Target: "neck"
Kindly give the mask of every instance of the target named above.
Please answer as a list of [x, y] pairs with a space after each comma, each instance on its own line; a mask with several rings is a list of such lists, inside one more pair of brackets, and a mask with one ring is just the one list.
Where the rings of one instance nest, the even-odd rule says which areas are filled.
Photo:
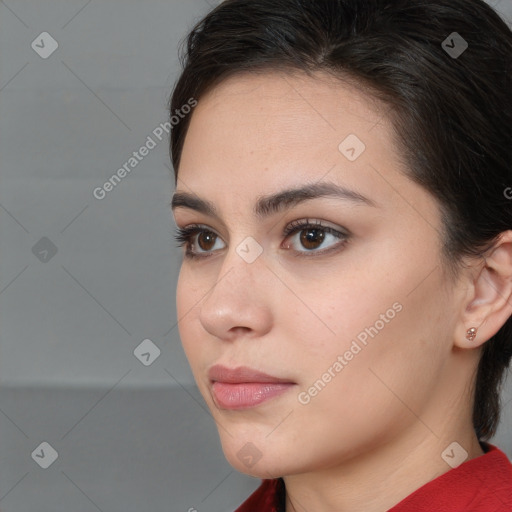
[[453, 468], [440, 456], [455, 439], [469, 453], [464, 462], [484, 454], [473, 429], [459, 430], [449, 435], [437, 436], [428, 431], [422, 423], [416, 423], [414, 428], [407, 434], [376, 449], [357, 454], [341, 465], [305, 474], [292, 475], [284, 477], [286, 488], [286, 512], [303, 512], [311, 509], [317, 512], [385, 512], [422, 486]]

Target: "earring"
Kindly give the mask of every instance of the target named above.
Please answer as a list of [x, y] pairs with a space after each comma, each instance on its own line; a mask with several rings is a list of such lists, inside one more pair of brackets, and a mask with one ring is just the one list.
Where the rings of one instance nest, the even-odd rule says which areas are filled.
[[474, 327], [472, 327], [467, 330], [466, 337], [469, 341], [473, 341], [476, 336], [477, 329]]

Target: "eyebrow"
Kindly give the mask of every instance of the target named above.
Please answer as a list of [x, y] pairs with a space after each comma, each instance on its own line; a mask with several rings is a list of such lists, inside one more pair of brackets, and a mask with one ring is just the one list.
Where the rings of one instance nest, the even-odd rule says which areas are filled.
[[[260, 220], [275, 214], [309, 200], [326, 197], [335, 197], [341, 199], [368, 206], [377, 207], [377, 205], [374, 201], [355, 191], [329, 182], [320, 182], [318, 183], [305, 185], [298, 188], [284, 190], [277, 193], [260, 197], [255, 204], [253, 212], [255, 217]], [[179, 207], [188, 208], [220, 220], [220, 216], [215, 205], [211, 202], [189, 193], [183, 192], [176, 192], [173, 196], [171, 203], [172, 210]]]

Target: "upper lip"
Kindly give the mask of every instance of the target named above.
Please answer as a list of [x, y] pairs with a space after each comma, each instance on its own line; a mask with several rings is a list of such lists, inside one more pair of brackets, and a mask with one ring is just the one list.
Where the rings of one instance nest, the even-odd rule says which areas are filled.
[[242, 366], [232, 369], [226, 367], [221, 365], [214, 365], [209, 370], [208, 374], [210, 381], [215, 382], [215, 381], [227, 383], [291, 383], [290, 379], [284, 379], [276, 377], [270, 375], [245, 366]]

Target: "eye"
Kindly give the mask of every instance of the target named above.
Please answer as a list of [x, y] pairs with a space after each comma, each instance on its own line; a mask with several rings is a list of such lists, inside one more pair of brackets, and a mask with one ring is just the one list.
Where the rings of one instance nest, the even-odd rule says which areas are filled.
[[[192, 225], [185, 228], [177, 228], [174, 238], [178, 243], [177, 247], [185, 246], [186, 248], [185, 257], [192, 259], [193, 258], [203, 258], [208, 257], [208, 253], [213, 249], [212, 243], [219, 237], [214, 232], [200, 225]], [[196, 250], [191, 250], [192, 240], [197, 237], [200, 248], [204, 250], [207, 254], [207, 256], [199, 256]]]
[[[300, 235], [298, 241], [302, 247], [306, 248], [306, 251], [296, 250], [296, 256], [301, 257], [305, 256], [308, 257], [308, 253], [319, 254], [324, 254], [338, 248], [346, 243], [349, 238], [349, 234], [337, 230], [329, 226], [324, 226], [321, 221], [316, 221], [312, 222], [308, 220], [296, 221], [292, 222], [284, 231], [284, 236], [289, 237], [296, 234]], [[328, 247], [330, 248], [319, 251], [315, 250], [322, 245], [329, 237], [334, 240], [342, 240], [338, 243]], [[287, 248], [291, 247], [288, 244]]]
[[[325, 226], [319, 221], [312, 222], [308, 219], [293, 222], [285, 228], [283, 235], [286, 239], [291, 237], [291, 235], [300, 234], [298, 241], [307, 251], [294, 249], [295, 256], [301, 257], [305, 256], [323, 254], [339, 248], [347, 242], [349, 238], [348, 232], [339, 231], [329, 226]], [[177, 242], [179, 242], [178, 247], [186, 246], [185, 257], [190, 259], [197, 258], [205, 258], [211, 256], [214, 249], [216, 241], [220, 239], [216, 233], [204, 226], [198, 225], [192, 225], [185, 228], [178, 228], [174, 237]], [[334, 240], [341, 240], [339, 243], [330, 245], [328, 249], [317, 250], [329, 237]], [[199, 251], [193, 248], [195, 239], [197, 239], [197, 243], [200, 249]], [[287, 250], [295, 244], [286, 244], [285, 249]]]

